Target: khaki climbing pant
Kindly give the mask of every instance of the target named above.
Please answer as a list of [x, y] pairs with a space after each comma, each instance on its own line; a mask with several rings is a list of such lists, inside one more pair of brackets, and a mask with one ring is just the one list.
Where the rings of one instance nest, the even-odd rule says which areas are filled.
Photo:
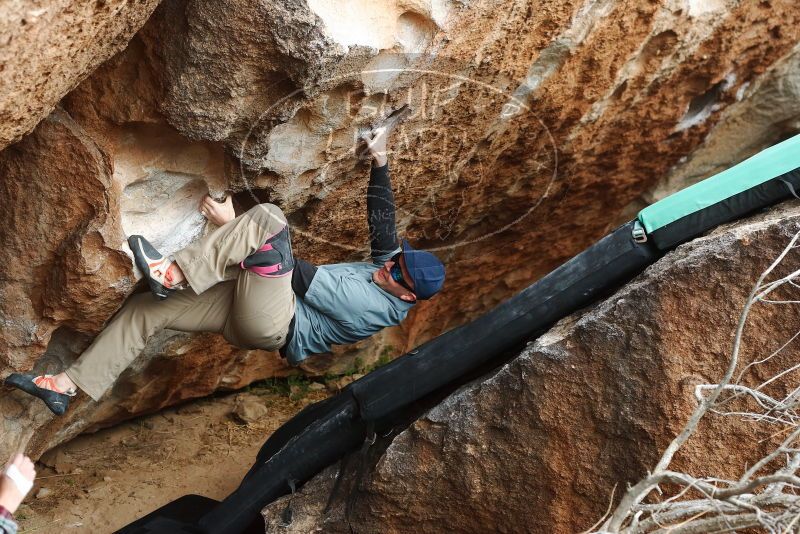
[[166, 300], [157, 301], [148, 293], [134, 295], [124, 305], [81, 357], [65, 371], [77, 386], [97, 402], [142, 351], [149, 337], [165, 328], [189, 332], [221, 332], [227, 341], [239, 347], [276, 350], [284, 345], [295, 307], [290, 274], [277, 277], [263, 277], [241, 268], [239, 263], [258, 250], [268, 238], [280, 231], [288, 222], [278, 206], [261, 203], [210, 234], [174, 254], [174, 258], [187, 278], [190, 288], [174, 292]]

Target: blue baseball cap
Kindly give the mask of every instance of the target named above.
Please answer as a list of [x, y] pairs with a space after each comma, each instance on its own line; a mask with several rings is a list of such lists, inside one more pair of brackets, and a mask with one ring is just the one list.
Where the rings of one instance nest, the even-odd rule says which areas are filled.
[[409, 244], [407, 240], [402, 239], [402, 251], [404, 255], [406, 267], [414, 283], [414, 292], [418, 299], [426, 300], [432, 297], [442, 288], [445, 277], [445, 268], [441, 261], [433, 254], [426, 251], [416, 250]]

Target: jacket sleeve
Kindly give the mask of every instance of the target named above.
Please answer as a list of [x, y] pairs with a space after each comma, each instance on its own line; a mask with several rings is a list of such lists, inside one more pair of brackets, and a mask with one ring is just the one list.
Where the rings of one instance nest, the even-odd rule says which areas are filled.
[[383, 167], [371, 167], [370, 180], [367, 190], [367, 207], [372, 261], [380, 263], [388, 260], [399, 251], [396, 227], [395, 204], [387, 162]]
[[17, 523], [13, 520], [9, 518], [4, 517], [0, 517], [0, 534], [16, 534], [18, 528]]

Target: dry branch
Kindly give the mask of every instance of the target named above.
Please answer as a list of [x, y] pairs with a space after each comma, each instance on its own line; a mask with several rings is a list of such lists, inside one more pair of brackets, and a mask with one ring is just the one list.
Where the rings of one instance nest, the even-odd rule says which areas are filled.
[[[742, 383], [749, 372], [781, 353], [799, 336], [799, 331], [769, 355], [742, 365], [741, 347], [743, 334], [751, 311], [755, 305], [791, 306], [800, 303], [798, 299], [769, 297], [782, 288], [800, 288], [800, 269], [771, 281], [766, 280], [798, 245], [799, 231], [771, 265], [761, 274], [751, 290], [739, 318], [727, 368], [717, 384], [699, 384], [693, 392], [698, 405], [681, 431], [665, 450], [652, 472], [625, 492], [619, 503], [598, 532], [634, 534], [657, 532], [680, 534], [727, 532], [752, 529], [774, 533], [800, 532], [800, 476], [796, 473], [800, 465], [800, 413], [795, 412], [800, 398], [800, 385], [793, 387], [788, 395], [771, 395], [766, 390], [780, 381], [786, 382], [791, 374], [800, 368], [799, 364], [784, 369], [756, 385]], [[675, 455], [696, 431], [701, 419], [709, 415], [725, 417], [736, 424], [766, 423], [780, 426], [782, 431], [765, 436], [764, 441], [788, 432], [787, 437], [771, 452], [762, 457], [736, 480], [707, 477], [699, 477], [669, 469]], [[656, 491], [663, 496], [662, 485], [669, 485], [671, 496], [658, 503], [645, 503]], [[743, 367], [733, 383], [733, 377], [738, 367]]]

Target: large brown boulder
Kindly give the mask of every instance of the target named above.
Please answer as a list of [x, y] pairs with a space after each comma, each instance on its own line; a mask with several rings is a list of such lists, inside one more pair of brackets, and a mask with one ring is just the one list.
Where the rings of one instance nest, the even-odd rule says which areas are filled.
[[[737, 322], [752, 285], [800, 228], [800, 204], [793, 202], [756, 217], [717, 230], [670, 253], [604, 302], [564, 319], [495, 372], [461, 388], [396, 435], [381, 442], [363, 459], [357, 455], [344, 465], [343, 482], [335, 493], [332, 486], [341, 465], [333, 466], [307, 483], [291, 501], [295, 519], [288, 532], [536, 532], [582, 532], [594, 524], [627, 486], [643, 476], [685, 424], [696, 405], [694, 389], [697, 384], [717, 383], [726, 370]], [[735, 477], [770, 445], [759, 443], [764, 425], [728, 422], [729, 418], [709, 416], [678, 456], [672, 467], [696, 476]], [[783, 306], [755, 306], [744, 339], [741, 355], [743, 363], [766, 357], [800, 330], [800, 318]], [[796, 363], [796, 351], [787, 351], [755, 372], [758, 382]], [[268, 532], [275, 531], [287, 502], [287, 496], [264, 508]], [[800, 267], [800, 260], [794, 252], [780, 271], [787, 273]], [[327, 514], [323, 511], [332, 493], [334, 503]], [[786, 394], [795, 386], [787, 380]]]
[[[241, 203], [269, 200], [283, 206], [292, 224], [297, 255], [319, 264], [368, 258], [365, 194], [368, 168], [356, 155], [358, 133], [407, 103], [413, 112], [392, 137], [391, 157], [401, 235], [437, 251], [449, 266], [444, 294], [418, 306], [403, 325], [306, 367], [314, 373], [351, 369], [404, 351], [491, 308], [591, 243], [628, 213], [623, 210], [699, 147], [728, 108], [758, 106], [758, 87], [796, 72], [789, 58], [798, 43], [800, 14], [791, 0], [750, 3], [727, 0], [676, 7], [672, 1], [496, 2], [491, 1], [263, 2], [165, 0], [123, 50], [101, 66], [59, 102], [59, 108], [19, 142], [0, 152], [0, 201], [9, 208], [0, 233], [1, 293], [0, 374], [34, 368], [55, 371], [74, 359], [133, 290], [137, 275], [127, 255], [125, 236], [142, 232], [168, 254], [210, 230], [194, 208], [204, 193], [234, 192]], [[239, 352], [216, 338], [177, 336], [168, 349], [156, 342], [100, 406], [84, 400], [69, 418], [51, 422], [43, 407], [7, 392], [1, 401], [7, 430], [0, 440], [0, 455], [38, 435], [30, 450], [35, 454], [76, 433], [188, 398], [290, 370], [275, 354]], [[34, 91], [18, 100], [3, 95], [3, 105], [34, 125], [55, 101]], [[83, 75], [64, 85], [54, 69], [36, 86], [51, 96], [73, 86]], [[53, 31], [72, 37], [71, 12], [51, 9]], [[756, 149], [775, 141], [786, 119], [775, 117], [781, 128], [771, 129], [766, 119]], [[82, 72], [98, 63], [59, 62], [59, 67]], [[4, 69], [21, 69], [26, 55], [9, 55]], [[41, 48], [55, 51], [73, 41], [66, 37]], [[167, 359], [179, 375], [155, 373]], [[131, 29], [130, 20], [122, 15], [114, 24]], [[742, 154], [733, 152], [719, 161], [731, 163]], [[170, 361], [185, 352], [188, 364]]]
[[59, 100], [103, 62], [124, 48], [134, 33], [140, 29], [158, 4], [158, 0], [103, 0], [77, 3], [69, 0], [57, 0], [45, 2], [5, 2], [0, 8], [0, 124], [0, 150], [29, 132], [54, 109]]

